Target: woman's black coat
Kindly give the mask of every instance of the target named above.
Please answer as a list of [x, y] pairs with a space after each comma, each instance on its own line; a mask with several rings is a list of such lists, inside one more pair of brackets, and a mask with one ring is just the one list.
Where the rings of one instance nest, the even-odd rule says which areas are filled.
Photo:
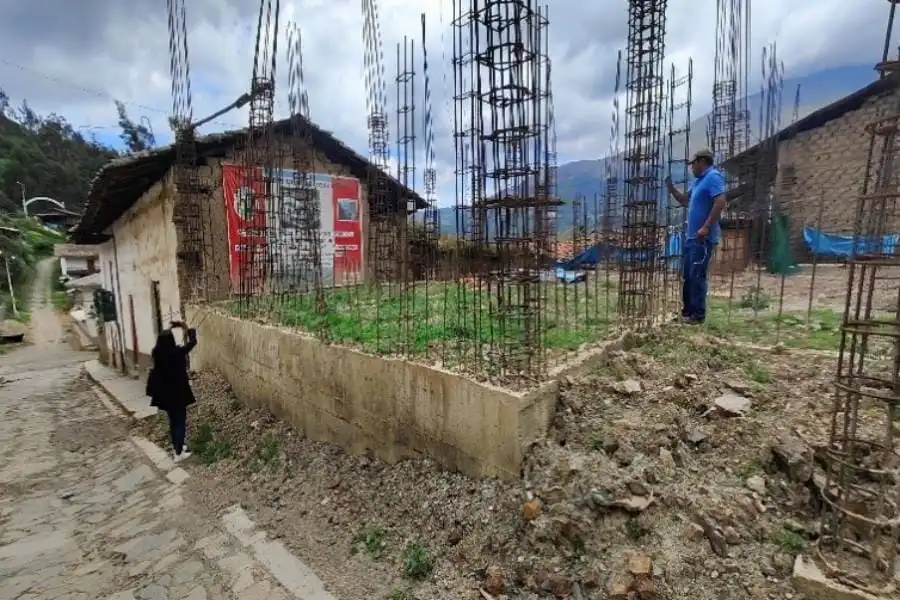
[[185, 345], [173, 347], [170, 357], [157, 363], [156, 359], [148, 376], [146, 392], [151, 399], [150, 405], [163, 410], [167, 410], [183, 408], [195, 403], [195, 398], [190, 385], [188, 373], [188, 355], [197, 343], [196, 329], [187, 330]]

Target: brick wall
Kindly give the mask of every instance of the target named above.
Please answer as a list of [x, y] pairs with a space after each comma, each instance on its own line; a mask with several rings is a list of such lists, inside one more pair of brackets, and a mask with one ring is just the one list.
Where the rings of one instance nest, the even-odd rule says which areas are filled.
[[[802, 235], [803, 226], [818, 227], [821, 213], [821, 229], [827, 233], [853, 234], [858, 198], [862, 189], [865, 175], [869, 136], [865, 130], [867, 124], [896, 109], [898, 91], [894, 90], [883, 95], [871, 98], [860, 109], [848, 113], [818, 128], [799, 134], [793, 139], [782, 142], [779, 147], [779, 173], [786, 173], [786, 167], [793, 166], [794, 184], [786, 187], [777, 183], [776, 193], [782, 198], [791, 222], [792, 246], [798, 259], [804, 260], [809, 257]], [[888, 225], [890, 231], [900, 231], [900, 221], [894, 211], [894, 217]]]

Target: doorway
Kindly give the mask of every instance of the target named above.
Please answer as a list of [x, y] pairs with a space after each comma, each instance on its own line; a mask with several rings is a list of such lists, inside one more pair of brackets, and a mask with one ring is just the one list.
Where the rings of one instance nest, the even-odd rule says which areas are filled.
[[151, 292], [152, 316], [155, 329], [155, 335], [158, 336], [163, 330], [163, 322], [160, 295], [160, 286], [159, 281], [151, 281]]

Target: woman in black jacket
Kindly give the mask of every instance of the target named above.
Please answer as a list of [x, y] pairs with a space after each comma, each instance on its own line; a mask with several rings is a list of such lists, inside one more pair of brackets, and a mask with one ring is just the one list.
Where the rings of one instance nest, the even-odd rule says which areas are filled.
[[196, 330], [179, 321], [170, 323], [172, 328], [181, 328], [185, 333], [185, 345], [177, 345], [171, 328], [160, 333], [152, 352], [153, 366], [148, 376], [147, 393], [151, 398], [151, 405], [165, 411], [168, 416], [172, 442], [176, 463], [190, 456], [185, 445], [187, 407], [195, 402], [188, 375], [188, 355], [197, 343]]

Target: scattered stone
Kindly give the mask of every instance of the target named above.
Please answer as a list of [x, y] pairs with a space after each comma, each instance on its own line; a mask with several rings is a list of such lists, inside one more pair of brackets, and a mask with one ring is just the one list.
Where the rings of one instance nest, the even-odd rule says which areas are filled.
[[760, 496], [765, 496], [767, 492], [767, 488], [765, 479], [761, 476], [755, 475], [748, 478], [745, 483], [746, 487]]
[[724, 382], [725, 386], [737, 394], [742, 395], [747, 394], [753, 390], [750, 385], [746, 383], [736, 380], [728, 380]]
[[722, 557], [729, 557], [728, 544], [722, 532], [713, 519], [705, 515], [700, 514], [697, 518], [699, 524], [702, 528], [707, 538], [714, 553]]
[[137, 596], [139, 600], [168, 600], [167, 590], [163, 587], [157, 584], [152, 584], [139, 591]]
[[536, 499], [530, 501], [525, 503], [523, 509], [523, 518], [527, 521], [532, 521], [538, 517], [540, 513], [540, 502]]
[[610, 600], [627, 600], [634, 580], [634, 577], [628, 573], [624, 573], [611, 577], [607, 584], [607, 590]]
[[728, 416], [743, 416], [750, 410], [752, 403], [750, 399], [740, 395], [732, 393], [727, 393], [717, 397], [714, 401], [714, 405], [720, 412], [724, 413]]
[[664, 470], [669, 471], [674, 471], [677, 466], [673, 455], [671, 451], [664, 447], [660, 447], [659, 451], [659, 455], [661, 466]]
[[629, 379], [622, 382], [619, 386], [619, 392], [629, 396], [634, 396], [641, 393], [643, 389], [641, 382], [633, 379]]
[[792, 480], [801, 483], [806, 483], [813, 477], [814, 467], [814, 454], [812, 449], [793, 435], [784, 434], [779, 437], [771, 449], [776, 462]]
[[652, 572], [652, 561], [651, 557], [644, 555], [634, 555], [630, 557], [628, 569], [631, 574], [637, 576], [650, 576]]
[[498, 595], [503, 593], [505, 589], [505, 584], [503, 571], [501, 567], [495, 565], [489, 567], [486, 571], [485, 588], [487, 592], [493, 595]]
[[553, 573], [546, 579], [544, 586], [546, 590], [558, 598], [567, 598], [571, 593], [572, 583], [565, 575], [558, 573]]
[[691, 522], [686, 526], [685, 530], [685, 534], [688, 539], [695, 542], [699, 541], [705, 537], [705, 533], [703, 527], [702, 527], [696, 523]]
[[741, 543], [741, 537], [737, 530], [733, 527], [729, 526], [723, 529], [723, 535], [726, 541], [730, 545], [737, 545]]
[[645, 578], [641, 578], [633, 585], [633, 590], [639, 600], [657, 600], [661, 597], [658, 591], [657, 586], [651, 579]]
[[620, 446], [619, 441], [612, 437], [604, 437], [601, 442], [601, 446], [603, 451], [609, 456], [611, 456], [616, 453]]
[[628, 488], [631, 493], [638, 496], [645, 496], [649, 495], [650, 491], [645, 484], [638, 480], [631, 480], [628, 484]]
[[708, 438], [708, 435], [702, 431], [698, 429], [694, 429], [689, 431], [685, 437], [685, 441], [695, 445], [699, 445]]
[[783, 523], [783, 527], [789, 531], [796, 533], [805, 534], [806, 532], [806, 528], [803, 524], [798, 521], [794, 519], [786, 519]]

